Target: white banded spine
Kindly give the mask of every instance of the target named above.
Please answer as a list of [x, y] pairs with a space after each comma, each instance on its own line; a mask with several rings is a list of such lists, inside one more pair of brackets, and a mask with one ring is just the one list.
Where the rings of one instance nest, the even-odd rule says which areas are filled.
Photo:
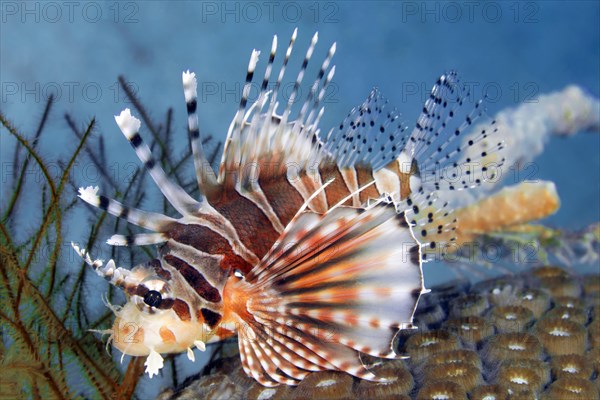
[[125, 109], [115, 119], [121, 130], [132, 146], [140, 159], [160, 190], [174, 208], [182, 215], [192, 214], [198, 211], [202, 205], [188, 194], [179, 186], [174, 183], [169, 179], [164, 171], [156, 162], [149, 148], [143, 141], [139, 133], [141, 123], [138, 119], [132, 116], [129, 109]]
[[200, 133], [197, 110], [197, 81], [195, 73], [188, 71], [182, 73], [182, 80], [188, 118], [188, 132], [194, 160], [197, 180], [201, 195], [205, 193], [209, 187], [211, 188], [216, 186], [216, 178], [213, 170], [205, 155], [202, 143], [202, 138]]
[[83, 188], [79, 188], [78, 196], [87, 203], [95, 207], [97, 207], [117, 217], [124, 219], [133, 224], [157, 232], [161, 232], [178, 221], [172, 218], [161, 214], [143, 211], [138, 209], [128, 207], [117, 201], [98, 194], [98, 187], [89, 187]]

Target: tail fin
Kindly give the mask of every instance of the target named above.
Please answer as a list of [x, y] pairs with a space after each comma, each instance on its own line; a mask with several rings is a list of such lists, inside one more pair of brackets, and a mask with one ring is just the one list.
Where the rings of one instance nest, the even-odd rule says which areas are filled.
[[410, 195], [408, 198], [400, 202], [398, 208], [405, 211], [406, 217], [411, 227], [415, 237], [421, 243], [421, 254], [423, 262], [443, 259], [445, 252], [450, 248], [455, 247], [458, 220], [455, 215], [453, 210], [449, 208], [449, 203], [438, 197], [436, 192], [427, 194], [419, 192]]
[[361, 362], [359, 352], [383, 358], [396, 358], [392, 343], [398, 330], [412, 327], [413, 314], [420, 295], [425, 292], [421, 268], [419, 244], [414, 238], [403, 213], [398, 214], [395, 205], [380, 202], [366, 209], [335, 207], [323, 215], [307, 212], [298, 215], [288, 226], [274, 247], [253, 270], [229, 289], [231, 298], [236, 300], [233, 311], [240, 317], [244, 326], [239, 331], [239, 344], [245, 371], [264, 385], [274, 386], [280, 383], [297, 384], [309, 371], [326, 369], [341, 370], [358, 377], [375, 381], [382, 380], [371, 373]]

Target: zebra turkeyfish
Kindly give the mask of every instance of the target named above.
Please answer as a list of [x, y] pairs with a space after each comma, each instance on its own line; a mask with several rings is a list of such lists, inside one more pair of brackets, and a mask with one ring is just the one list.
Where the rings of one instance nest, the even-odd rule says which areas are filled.
[[[111, 306], [116, 316], [109, 341], [124, 354], [146, 357], [146, 371], [152, 378], [164, 365], [160, 354], [186, 352], [193, 361], [193, 347], [205, 350], [205, 344], [237, 335], [244, 372], [265, 386], [296, 385], [313, 370], [340, 370], [366, 380], [382, 381], [361, 362], [361, 353], [382, 358], [398, 358], [393, 342], [399, 330], [413, 328], [412, 319], [420, 296], [425, 292], [421, 262], [453, 240], [456, 222], [442, 194], [483, 183], [489, 164], [503, 162], [498, 154], [503, 145], [493, 124], [461, 141], [467, 128], [483, 113], [480, 100], [467, 112], [462, 106], [469, 94], [452, 71], [437, 79], [412, 132], [400, 121], [399, 115], [375, 88], [364, 103], [352, 110], [342, 122], [322, 138], [318, 126], [324, 110], [321, 104], [336, 67], [329, 67], [337, 45], [332, 45], [299, 111], [292, 118], [292, 109], [319, 36], [313, 36], [283, 112], [278, 114], [281, 84], [298, 34], [294, 31], [271, 91], [269, 87], [278, 43], [275, 35], [257, 100], [247, 104], [260, 52], [252, 52], [238, 110], [230, 125], [218, 173], [212, 170], [203, 149], [197, 114], [197, 81], [194, 73], [183, 72], [182, 77], [188, 116], [188, 130], [200, 192], [199, 198], [193, 198], [168, 178], [139, 134], [141, 122], [126, 109], [114, 118], [161, 192], [180, 215], [176, 218], [135, 209], [98, 194], [98, 187], [79, 188], [79, 197], [90, 204], [152, 232], [133, 236], [113, 235], [108, 245], [159, 245], [157, 258], [130, 269], [117, 267], [114, 261], [92, 260], [84, 248], [73, 247], [99, 275], [126, 292], [128, 302], [122, 307]], [[443, 173], [448, 167], [468, 171], [460, 176]]]

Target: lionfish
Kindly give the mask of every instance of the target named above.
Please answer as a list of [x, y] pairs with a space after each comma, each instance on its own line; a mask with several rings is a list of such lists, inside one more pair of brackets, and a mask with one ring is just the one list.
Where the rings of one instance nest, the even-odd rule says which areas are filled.
[[[382, 381], [361, 362], [361, 354], [384, 358], [398, 358], [393, 341], [400, 330], [413, 328], [412, 319], [420, 296], [426, 292], [421, 262], [454, 238], [455, 221], [441, 193], [476, 186], [486, 179], [488, 164], [502, 161], [497, 155], [503, 145], [493, 124], [460, 143], [456, 140], [483, 114], [480, 100], [462, 118], [457, 115], [469, 94], [453, 71], [443, 75], [436, 82], [411, 133], [376, 88], [363, 104], [353, 109], [342, 122], [322, 138], [318, 126], [324, 110], [321, 105], [336, 68], [330, 65], [337, 44], [331, 46], [295, 119], [291, 113], [319, 35], [313, 36], [282, 115], [277, 113], [282, 82], [298, 32], [294, 30], [274, 85], [270, 84], [278, 40], [274, 36], [258, 99], [249, 105], [249, 95], [259, 55], [258, 50], [252, 52], [238, 110], [230, 125], [218, 173], [212, 170], [203, 149], [197, 114], [197, 81], [194, 73], [183, 72], [182, 77], [188, 117], [188, 128], [200, 195], [195, 199], [167, 177], [139, 133], [141, 123], [126, 109], [114, 119], [168, 202], [179, 212], [180, 218], [134, 209], [99, 194], [97, 187], [79, 188], [79, 197], [91, 205], [153, 232], [131, 236], [115, 235], [108, 240], [109, 245], [159, 245], [157, 258], [130, 269], [118, 268], [113, 261], [92, 260], [85, 249], [74, 248], [98, 274], [127, 293], [128, 302], [122, 307], [111, 306], [116, 316], [109, 341], [124, 354], [146, 357], [146, 371], [152, 378], [164, 365], [160, 354], [185, 352], [194, 360], [193, 347], [205, 350], [205, 344], [237, 335], [242, 364], [246, 373], [265, 386], [296, 385], [312, 371], [339, 370], [369, 381]], [[458, 177], [439, 172], [448, 167], [467, 172]]]

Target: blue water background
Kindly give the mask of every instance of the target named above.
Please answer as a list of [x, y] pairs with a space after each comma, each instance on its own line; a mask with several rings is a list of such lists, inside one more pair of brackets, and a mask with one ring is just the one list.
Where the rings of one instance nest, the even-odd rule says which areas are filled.
[[[402, 113], [405, 121], [414, 121], [433, 82], [443, 72], [454, 68], [473, 86], [474, 97], [481, 97], [486, 89], [492, 95], [487, 110], [491, 114], [575, 83], [597, 97], [600, 93], [600, 3], [595, 1], [545, 2], [318, 2], [185, 2], [181, 1], [115, 2], [1, 2], [0, 55], [1, 109], [23, 132], [32, 136], [50, 92], [58, 97], [40, 148], [47, 161], [74, 150], [75, 142], [62, 117], [68, 111], [82, 126], [94, 116], [98, 123], [95, 135], [104, 135], [109, 160], [123, 180], [135, 156], [117, 128], [113, 116], [129, 105], [117, 84], [117, 75], [124, 74], [156, 121], [163, 121], [168, 107], [174, 107], [174, 128], [177, 139], [176, 152], [182, 152], [187, 144], [185, 107], [181, 85], [181, 71], [189, 69], [196, 72], [200, 82], [199, 110], [201, 131], [223, 140], [236, 109], [251, 49], [263, 50], [257, 74], [262, 75], [273, 33], [278, 35], [281, 53], [295, 26], [300, 30], [289, 76], [294, 76], [313, 32], [320, 31], [315, 57], [319, 64], [332, 42], [337, 41], [336, 68], [333, 89], [325, 99], [326, 111], [320, 126], [325, 131], [338, 124], [352, 107], [362, 102], [375, 85]], [[561, 211], [545, 220], [551, 226], [577, 230], [600, 220], [600, 135], [581, 133], [569, 138], [552, 138], [541, 156], [536, 159], [536, 178], [555, 181], [562, 201]], [[14, 141], [5, 134], [0, 135], [3, 191], [10, 173]], [[80, 211], [68, 225], [65, 241], [81, 241], [88, 213]], [[79, 164], [74, 173], [78, 185], [96, 185], [100, 182], [92, 166]], [[427, 267], [427, 283], [432, 284], [448, 278], [448, 271]], [[157, 389], [147, 386], [145, 395]]]

